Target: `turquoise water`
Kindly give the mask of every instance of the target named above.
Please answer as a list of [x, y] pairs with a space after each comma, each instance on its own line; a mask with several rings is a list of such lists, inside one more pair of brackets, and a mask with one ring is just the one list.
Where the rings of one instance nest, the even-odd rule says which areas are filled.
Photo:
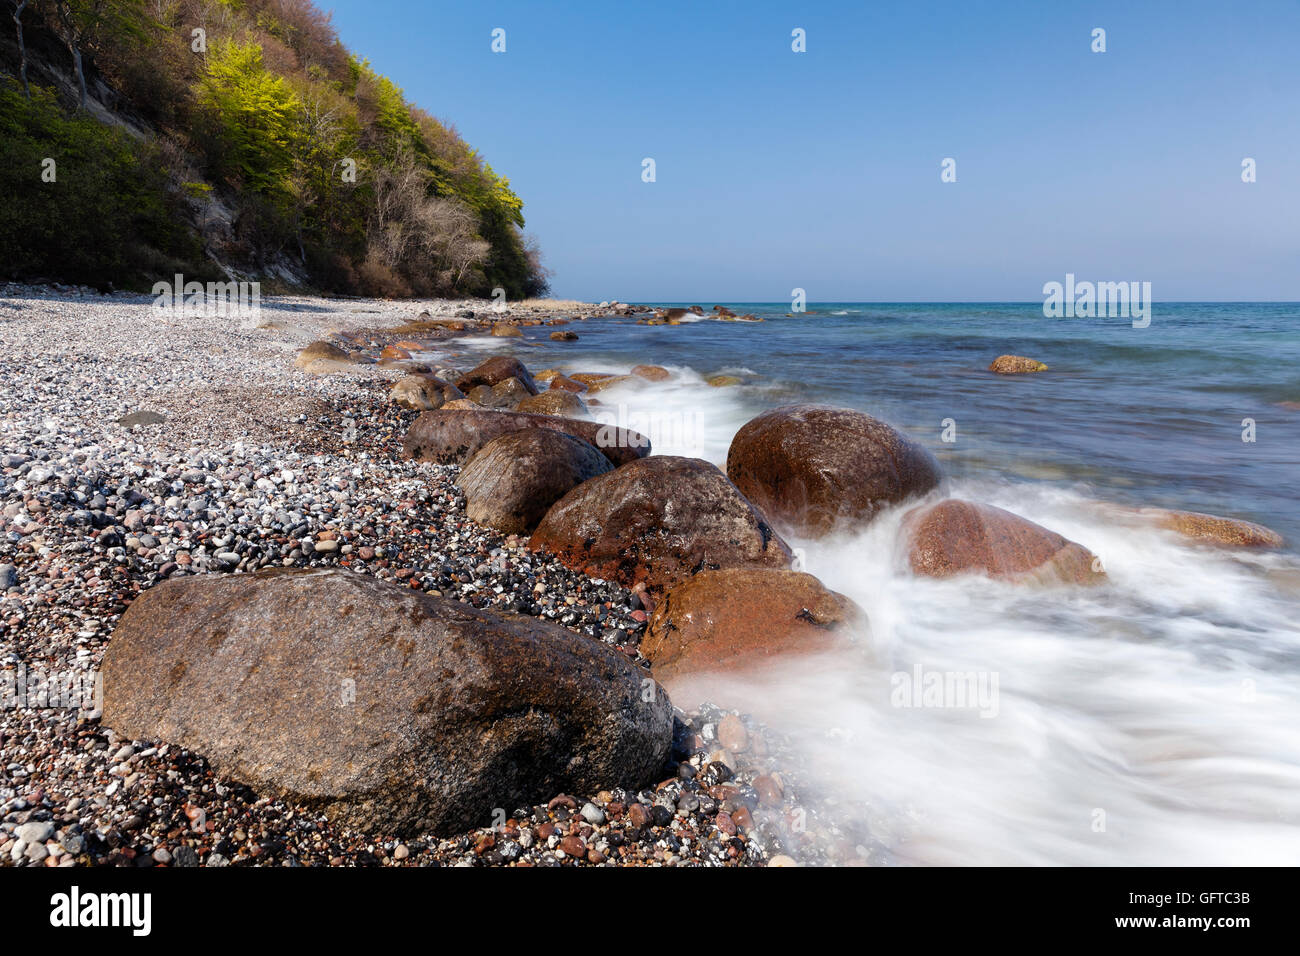
[[[1300, 505], [1293, 489], [1300, 460], [1300, 304], [1155, 304], [1149, 328], [1136, 329], [1128, 319], [1046, 319], [1041, 304], [810, 304], [808, 314], [788, 318], [789, 304], [704, 303], [764, 317], [764, 323], [723, 323], [709, 320], [676, 326], [638, 327], [633, 320], [589, 322], [579, 326], [582, 355], [600, 355], [613, 369], [641, 361], [692, 368], [704, 374], [747, 368], [746, 407], [756, 410], [786, 401], [825, 401], [857, 408], [900, 426], [932, 448], [952, 475], [990, 474], [1088, 483], [1100, 496], [1130, 504], [1184, 507], [1261, 521], [1293, 540], [1300, 539]], [[1000, 378], [985, 371], [993, 358], [1004, 353], [1028, 355], [1050, 365], [1048, 374]], [[576, 348], [542, 342], [541, 352], [560, 361]], [[949, 417], [956, 422], [956, 443], [941, 442], [942, 422]], [[1255, 421], [1255, 442], [1242, 442], [1243, 418]]]
[[[793, 733], [811, 759], [817, 785], [836, 798], [870, 862], [909, 864], [1299, 864], [1300, 848], [1300, 510], [1294, 492], [1300, 453], [1300, 305], [1156, 303], [1149, 328], [1135, 329], [1127, 319], [1046, 319], [1039, 304], [905, 305], [822, 304], [787, 318], [788, 305], [721, 304], [766, 318], [757, 324], [699, 321], [677, 326], [638, 326], [633, 319], [575, 323], [578, 343], [551, 343], [548, 327], [526, 328], [524, 340], [478, 337], [450, 341], [456, 363], [476, 361], [489, 351], [513, 351], [532, 368], [624, 372], [637, 362], [664, 365], [675, 373], [668, 382], [619, 384], [594, 395], [593, 413], [648, 433], [657, 452], [700, 456], [723, 466], [734, 431], [761, 410], [784, 402], [823, 401], [858, 408], [897, 425], [932, 448], [950, 476], [943, 493], [1001, 506], [1083, 544], [1102, 560], [1108, 583], [1088, 589], [1029, 589], [976, 577], [936, 580], [913, 577], [900, 557], [899, 526], [909, 504], [887, 511], [858, 533], [790, 544], [804, 551], [806, 569], [865, 608], [871, 625], [858, 636], [876, 665], [850, 660], [787, 662], [759, 677], [708, 694]], [[1288, 537], [1282, 552], [1243, 552], [1203, 548], [1133, 518], [1133, 505], [1187, 508], [1260, 521]], [[920, 673], [973, 674], [998, 684], [995, 710], [900, 708], [891, 697], [893, 680]], [[1046, 373], [1001, 378], [985, 370], [1002, 353], [1026, 354], [1050, 365]], [[738, 375], [745, 384], [715, 389], [705, 379], [720, 372]], [[1243, 418], [1255, 421], [1255, 442], [1242, 442]], [[942, 441], [945, 418], [956, 424], [955, 442]]]

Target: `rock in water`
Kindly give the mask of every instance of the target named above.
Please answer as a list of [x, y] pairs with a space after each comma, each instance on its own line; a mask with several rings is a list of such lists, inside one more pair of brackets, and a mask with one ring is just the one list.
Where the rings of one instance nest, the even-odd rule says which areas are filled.
[[857, 411], [826, 405], [788, 405], [769, 410], [744, 425], [732, 440], [727, 459], [727, 474], [741, 491], [779, 527], [801, 536], [818, 538], [834, 531], [867, 524], [883, 506], [928, 492], [941, 482], [941, 468], [928, 450], [885, 423]]
[[521, 361], [511, 356], [495, 356], [486, 360], [464, 375], [456, 382], [456, 386], [467, 394], [474, 388], [480, 385], [493, 386], [510, 378], [516, 378], [523, 384], [529, 393], [535, 394], [539, 391], [533, 378]]
[[995, 359], [990, 366], [988, 370], [1000, 374], [1021, 374], [1041, 372], [1048, 370], [1048, 366], [1041, 362], [1024, 356], [1008, 355], [1002, 355]]
[[1226, 547], [1249, 548], [1281, 548], [1285, 541], [1280, 534], [1264, 526], [1251, 522], [1201, 513], [1182, 511], [1167, 511], [1160, 509], [1144, 509], [1141, 514], [1155, 518], [1160, 526], [1176, 532], [1182, 536], [1202, 543]]
[[669, 688], [677, 679], [703, 674], [740, 674], [765, 665], [782, 656], [851, 649], [854, 631], [866, 631], [866, 614], [847, 597], [830, 590], [811, 574], [784, 570], [749, 568], [734, 568], [700, 573], [671, 589], [657, 606], [641, 646], [642, 653], [652, 664], [655, 676]]
[[327, 814], [336, 823], [370, 832], [447, 833], [491, 825], [494, 808], [533, 804], [558, 792], [590, 793], [616, 786], [637, 787], [655, 778], [670, 750], [672, 707], [660, 687], [643, 696], [643, 673], [614, 648], [535, 619], [491, 613], [341, 569], [276, 570], [244, 575], [202, 575], [166, 581], [139, 596], [120, 620], [103, 660], [104, 722], [124, 738], [168, 741], [205, 755], [219, 774]]
[[535, 396], [531, 396], [522, 400], [516, 410], [520, 412], [586, 419], [590, 417], [589, 408], [577, 394], [561, 390], [547, 390]]
[[613, 466], [603, 454], [586, 441], [552, 429], [530, 428], [498, 437], [484, 445], [465, 466], [456, 482], [465, 494], [469, 519], [507, 534], [530, 533], [554, 503], [583, 481], [612, 470]]
[[731, 567], [790, 568], [791, 551], [762, 516], [715, 466], [702, 460], [672, 456], [656, 456], [637, 460], [577, 486], [547, 513], [530, 541], [530, 548], [553, 552], [563, 563], [597, 577], [617, 580], [629, 586], [643, 583], [652, 590], [667, 588], [701, 570]]
[[996, 507], [951, 498], [934, 505], [915, 509], [904, 516], [900, 539], [913, 573], [936, 577], [970, 573], [1029, 583], [1099, 584], [1107, 580], [1100, 564], [1090, 550], [1026, 519]]
[[616, 466], [646, 456], [650, 450], [650, 441], [638, 433], [614, 426], [562, 417], [485, 409], [458, 408], [422, 412], [412, 424], [404, 441], [404, 452], [408, 457], [446, 464], [463, 464], [492, 439], [527, 428], [547, 428], [573, 435], [595, 446]]

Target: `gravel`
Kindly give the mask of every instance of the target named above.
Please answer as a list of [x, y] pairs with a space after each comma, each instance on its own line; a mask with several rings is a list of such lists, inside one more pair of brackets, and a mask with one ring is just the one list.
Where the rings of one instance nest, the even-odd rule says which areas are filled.
[[[100, 722], [92, 677], [117, 620], [138, 593], [171, 576], [338, 564], [470, 604], [542, 617], [619, 648], [637, 663], [645, 616], [635, 595], [618, 585], [585, 577], [526, 550], [524, 541], [476, 526], [467, 520], [453, 467], [403, 461], [399, 445], [413, 414], [386, 403], [386, 392], [405, 370], [366, 365], [338, 374], [316, 377], [293, 369], [293, 356], [307, 342], [324, 338], [373, 354], [396, 338], [386, 332], [426, 310], [435, 317], [473, 311], [493, 321], [488, 302], [392, 303], [286, 298], [263, 302], [261, 320], [159, 316], [145, 296], [0, 286], [0, 368], [7, 395], [0, 416], [0, 678], [26, 684], [26, 705], [0, 708], [0, 865], [234, 866], [255, 865], [762, 865], [779, 856], [806, 862], [870, 862], [879, 851], [866, 834], [842, 828], [799, 799], [798, 756], [781, 738], [743, 717], [707, 708], [678, 715], [673, 756], [655, 788], [556, 797], [541, 805], [516, 807], [500, 826], [447, 838], [416, 835], [365, 836], [340, 829], [314, 814], [215, 776], [200, 755], [161, 742], [121, 740]], [[716, 728], [726, 718], [724, 739], [744, 752], [723, 749]], [[86, 690], [57, 698], [63, 685]]]

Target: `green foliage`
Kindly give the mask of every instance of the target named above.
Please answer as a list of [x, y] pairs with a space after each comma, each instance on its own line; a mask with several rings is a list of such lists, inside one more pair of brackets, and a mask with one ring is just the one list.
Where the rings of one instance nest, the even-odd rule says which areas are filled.
[[[451, 129], [409, 103], [399, 87], [343, 48], [326, 15], [308, 0], [217, 0], [216, 5], [182, 0], [49, 0], [41, 6], [48, 32], [66, 34], [55, 10], [72, 11], [92, 67], [125, 96], [121, 106], [149, 121], [169, 145], [170, 172], [155, 146], [66, 113], [48, 94], [25, 106], [5, 91], [3, 184], [21, 209], [0, 216], [4, 244], [0, 273], [115, 276], [132, 250], [147, 247], [163, 257], [194, 253], [204, 221], [199, 212], [216, 200], [235, 211], [232, 232], [205, 238], [221, 262], [251, 273], [262, 271], [277, 258], [295, 260], [318, 288], [347, 293], [487, 295], [499, 285], [514, 299], [545, 291], [544, 271], [522, 237], [523, 205], [506, 180], [490, 167]], [[78, 167], [81, 179], [54, 193], [29, 177], [32, 159], [58, 150]], [[207, 52], [191, 50], [191, 31], [199, 25], [206, 30]]]
[[283, 193], [292, 167], [298, 118], [303, 106], [286, 81], [268, 72], [263, 65], [261, 48], [252, 43], [242, 45], [232, 41], [216, 42], [208, 60], [208, 68], [199, 85], [198, 103], [208, 109], [219, 126], [221, 143], [220, 172], [237, 177], [245, 189], [264, 194]]
[[205, 271], [191, 264], [201, 253], [169, 197], [158, 155], [146, 144], [138, 143], [123, 131], [83, 116], [67, 117], [51, 91], [35, 87], [28, 102], [15, 82], [0, 76], [0, 195], [23, 199], [0, 203], [0, 259], [5, 273], [18, 278], [50, 278], [95, 285], [112, 282], [121, 287], [147, 288], [160, 268], [187, 267], [196, 273]]

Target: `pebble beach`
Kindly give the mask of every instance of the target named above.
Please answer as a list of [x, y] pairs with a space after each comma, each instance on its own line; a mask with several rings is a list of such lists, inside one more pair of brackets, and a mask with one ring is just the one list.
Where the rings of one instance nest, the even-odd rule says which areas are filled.
[[[705, 707], [674, 714], [672, 752], [658, 784], [636, 792], [556, 793], [534, 806], [511, 807], [503, 824], [450, 837], [387, 833], [380, 819], [364, 834], [333, 826], [324, 817], [216, 776], [200, 755], [160, 741], [123, 739], [104, 725], [94, 699], [46, 707], [44, 678], [95, 673], [118, 619], [141, 593], [169, 578], [246, 573], [265, 568], [338, 566], [470, 605], [538, 617], [616, 648], [638, 666], [647, 613], [640, 596], [613, 582], [590, 578], [526, 549], [524, 540], [474, 525], [454, 481], [458, 467], [407, 460], [399, 452], [413, 414], [386, 400], [405, 370], [376, 364], [322, 376], [295, 369], [294, 358], [307, 343], [333, 338], [378, 356], [416, 316], [425, 321], [424, 339], [477, 329], [490, 302], [375, 302], [292, 297], [265, 302], [255, 322], [218, 317], [160, 315], [147, 297], [66, 288], [0, 287], [0, 356], [7, 397], [0, 421], [0, 670], [27, 695], [0, 712], [0, 864], [16, 866], [787, 865], [799, 862], [865, 862], [871, 853], [861, 834], [841, 830], [799, 803], [798, 756], [784, 739], [744, 715]], [[509, 322], [549, 322], [556, 312], [513, 310]], [[589, 307], [573, 317], [599, 321], [599, 309]]]

